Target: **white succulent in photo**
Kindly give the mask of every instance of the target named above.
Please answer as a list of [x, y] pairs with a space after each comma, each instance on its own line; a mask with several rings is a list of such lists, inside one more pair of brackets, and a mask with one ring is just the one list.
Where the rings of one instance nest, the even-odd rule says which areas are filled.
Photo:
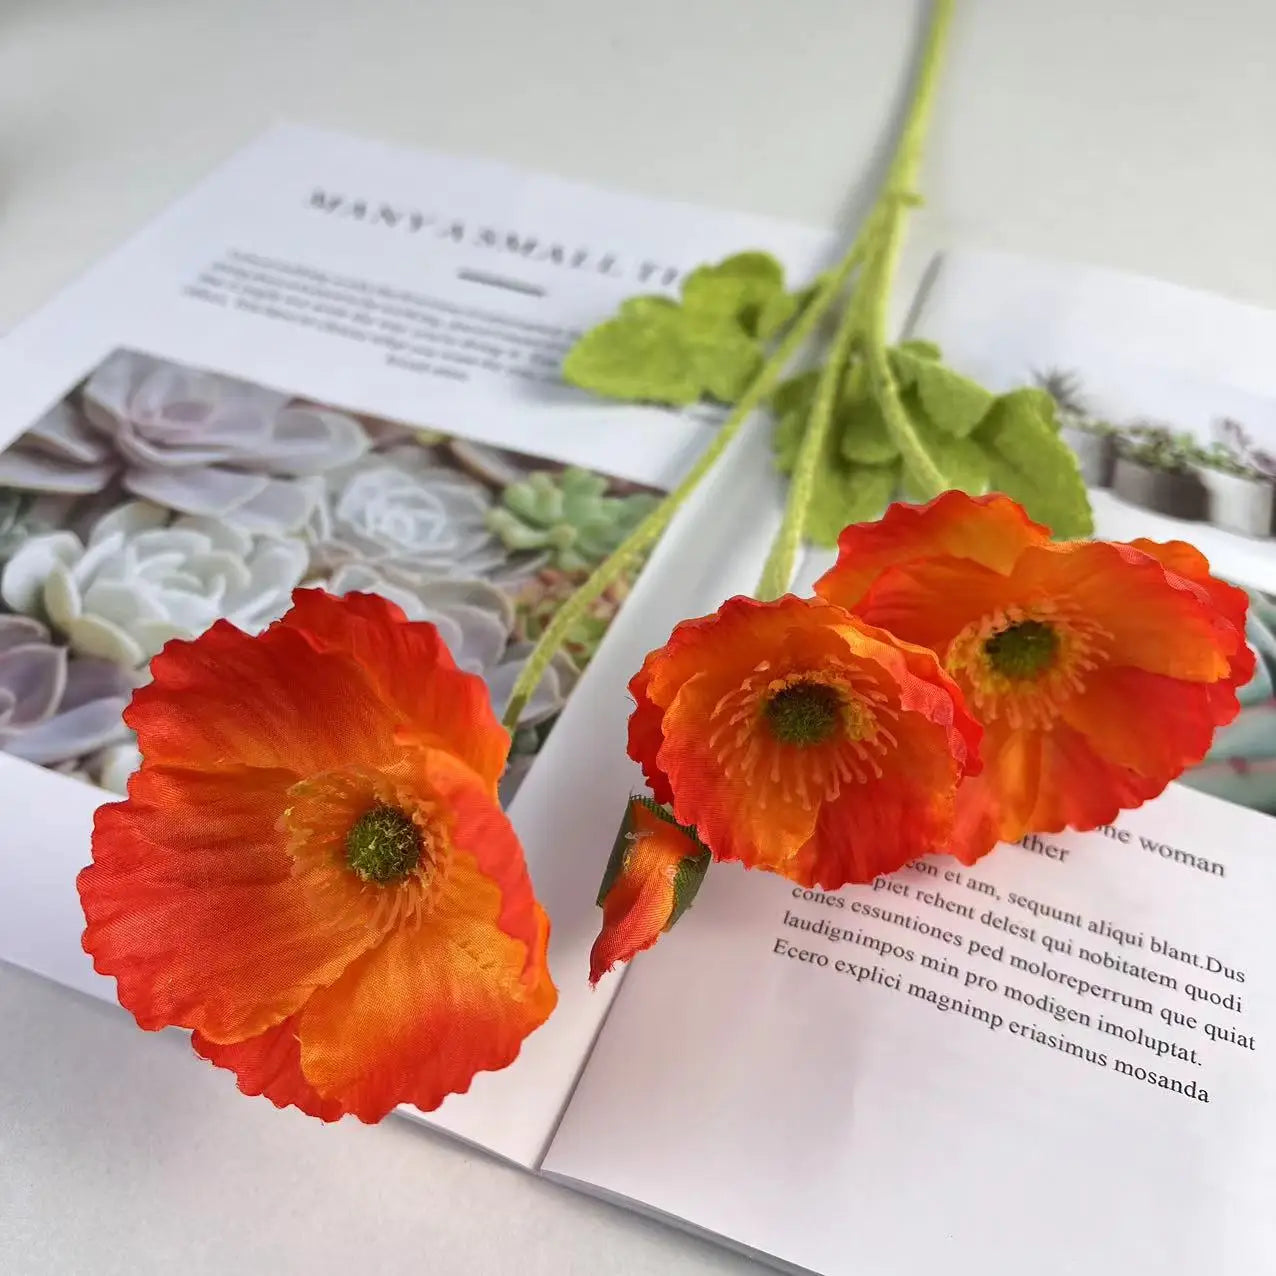
[[108, 661], [74, 658], [65, 647], [52, 642], [48, 628], [32, 617], [0, 614], [0, 750], [33, 762], [50, 766], [78, 765], [78, 760], [90, 754], [104, 754], [117, 747], [130, 747], [131, 735], [121, 716], [143, 675]]
[[283, 614], [307, 569], [307, 547], [297, 538], [253, 534], [208, 518], [180, 516], [146, 501], [131, 501], [96, 521], [86, 543], [72, 532], [62, 531], [33, 537], [7, 562], [0, 577], [0, 596], [12, 611], [40, 618], [65, 639], [73, 653], [110, 660], [130, 669], [145, 665], [170, 638], [194, 638], [221, 617], [254, 634]]
[[406, 570], [421, 579], [484, 577], [505, 565], [510, 554], [486, 525], [493, 502], [492, 491], [482, 483], [436, 461], [429, 449], [408, 443], [363, 458], [355, 465], [329, 477], [330, 498], [323, 522], [315, 528], [315, 560], [334, 569], [348, 563]]
[[115, 352], [90, 377], [79, 396], [81, 409], [64, 400], [43, 416], [0, 457], [0, 485], [30, 491], [88, 494], [117, 480], [127, 492], [186, 514], [232, 520], [249, 531], [285, 533], [305, 526], [324, 497], [319, 475], [357, 459], [370, 446], [366, 432], [351, 416], [338, 411], [293, 402], [291, 396], [227, 376], [187, 368], [133, 352]]

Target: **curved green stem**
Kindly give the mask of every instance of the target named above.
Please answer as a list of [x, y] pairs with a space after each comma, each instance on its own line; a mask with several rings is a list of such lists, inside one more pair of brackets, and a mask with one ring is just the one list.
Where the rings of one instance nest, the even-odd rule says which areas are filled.
[[790, 478], [790, 484], [783, 519], [764, 566], [755, 593], [761, 601], [771, 601], [788, 591], [803, 538], [806, 518], [814, 490], [817, 473], [834, 417], [837, 396], [845, 369], [849, 361], [859, 325], [856, 305], [848, 304], [844, 310], [832, 348], [819, 376], [808, 422]]
[[731, 442], [745, 421], [773, 390], [790, 361], [814, 331], [863, 255], [863, 240], [859, 239], [830, 273], [765, 363], [709, 444], [679, 484], [659, 504], [565, 602], [541, 634], [515, 684], [502, 721], [511, 733], [553, 658], [576, 623], [637, 557], [654, 543]]
[[917, 85], [881, 198], [889, 202], [882, 237], [860, 283], [867, 293], [863, 347], [865, 361], [874, 392], [888, 427], [915, 482], [928, 486], [936, 495], [950, 484], [929, 456], [903, 406], [887, 354], [890, 297], [902, 246], [906, 208], [916, 200], [913, 193], [939, 76], [939, 72], [955, 0], [935, 0], [919, 71]]
[[941, 489], [947, 483], [930, 461], [904, 412], [886, 355], [887, 308], [902, 239], [904, 208], [914, 200], [911, 190], [917, 172], [954, 0], [935, 0], [916, 88], [883, 191], [851, 248], [826, 278], [686, 476], [567, 600], [542, 633], [517, 680], [502, 721], [512, 733], [538, 683], [574, 625], [640, 554], [653, 544], [730, 443], [746, 420], [771, 392], [793, 357], [814, 331], [861, 259], [867, 262], [858, 295], [851, 299], [839, 330], [838, 345], [821, 382], [822, 416], [812, 421], [799, 458], [801, 474], [795, 474], [778, 540], [768, 559], [762, 588], [782, 592], [787, 588], [811, 497], [823, 436], [829, 428], [840, 369], [857, 339], [862, 345], [891, 430], [919, 477], [935, 475]]
[[868, 258], [857, 287], [844, 312], [835, 341], [820, 376], [807, 425], [791, 477], [784, 517], [759, 581], [757, 593], [763, 601], [776, 598], [789, 588], [834, 414], [837, 391], [854, 347], [861, 346], [874, 391], [888, 426], [913, 477], [938, 491], [949, 485], [925, 449], [903, 407], [886, 352], [890, 296], [902, 245], [904, 221], [908, 207], [917, 201], [912, 192], [918, 170], [954, 1], [935, 0], [915, 90], [885, 183], [860, 235]]

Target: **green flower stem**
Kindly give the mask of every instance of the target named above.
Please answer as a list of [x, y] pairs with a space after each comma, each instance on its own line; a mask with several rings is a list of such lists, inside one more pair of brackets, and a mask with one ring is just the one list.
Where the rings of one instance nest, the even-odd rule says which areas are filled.
[[816, 329], [859, 263], [866, 263], [858, 287], [850, 299], [820, 388], [821, 418], [811, 421], [790, 491], [784, 520], [764, 574], [763, 588], [779, 593], [788, 587], [810, 499], [823, 433], [828, 430], [842, 368], [853, 346], [861, 345], [889, 426], [917, 477], [934, 478], [937, 491], [948, 485], [926, 455], [903, 409], [885, 353], [889, 294], [898, 261], [905, 209], [917, 200], [912, 194], [954, 0], [935, 0], [916, 89], [883, 190], [850, 249], [823, 282], [685, 477], [566, 601], [539, 637], [514, 687], [502, 721], [511, 733], [557, 651], [579, 618], [662, 533], [747, 420], [770, 394], [788, 365]]
[[865, 307], [864, 357], [871, 382], [888, 427], [914, 480], [929, 487], [936, 496], [950, 484], [928, 455], [902, 405], [897, 384], [887, 357], [889, 302], [900, 255], [907, 207], [917, 201], [913, 194], [954, 6], [953, 0], [935, 0], [913, 98], [881, 198], [889, 203], [875, 257], [866, 265], [861, 285], [871, 296]]
[[835, 415], [834, 411], [844, 372], [850, 360], [859, 325], [857, 307], [852, 303], [846, 305], [828, 359], [821, 370], [808, 422], [790, 478], [790, 485], [783, 519], [764, 566], [755, 594], [762, 601], [773, 601], [788, 590], [802, 542], [806, 518], [814, 490], [817, 471]]
[[784, 517], [759, 582], [757, 596], [768, 601], [782, 595], [791, 583], [820, 464], [832, 424], [837, 395], [847, 363], [857, 349], [862, 352], [871, 382], [889, 429], [911, 474], [938, 493], [950, 485], [925, 450], [900, 400], [899, 391], [887, 357], [889, 301], [899, 259], [907, 210], [918, 201], [913, 193], [953, 8], [953, 0], [935, 0], [915, 91], [885, 183], [861, 233], [866, 263], [845, 309], [832, 350], [820, 376], [807, 427], [794, 464]]
[[861, 236], [827, 277], [802, 311], [685, 477], [565, 602], [541, 634], [515, 684], [502, 721], [511, 734], [552, 659], [579, 618], [617, 580], [635, 558], [649, 548], [659, 538], [671, 520], [713, 466], [754, 410], [768, 397], [794, 356], [811, 336], [864, 254], [864, 241]]

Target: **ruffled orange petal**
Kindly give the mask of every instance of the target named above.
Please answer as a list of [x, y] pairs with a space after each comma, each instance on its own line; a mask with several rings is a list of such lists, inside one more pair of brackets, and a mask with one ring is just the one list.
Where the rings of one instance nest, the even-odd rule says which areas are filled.
[[1041, 778], [1035, 805], [1029, 818], [1029, 828], [1036, 831], [1057, 832], [1069, 827], [1083, 831], [1114, 822], [1121, 810], [1135, 808], [1165, 790], [1169, 777], [1147, 777], [1105, 759], [1094, 750], [1094, 739], [1060, 724], [1041, 738]]
[[[1157, 559], [1172, 574], [1169, 582], [1177, 588], [1187, 588], [1199, 598], [1202, 590], [1208, 597], [1208, 604], [1216, 614], [1216, 621], [1223, 621], [1223, 640], [1226, 646], [1232, 645], [1227, 629], [1239, 635], [1245, 635], [1249, 598], [1244, 590], [1211, 575], [1208, 560], [1194, 546], [1178, 541], [1161, 543], [1143, 539], [1130, 542], [1132, 548]], [[1256, 663], [1255, 652], [1243, 641], [1235, 645], [1231, 658], [1231, 669], [1228, 676], [1236, 687], [1245, 685], [1254, 675]]]
[[394, 740], [395, 721], [375, 695], [359, 666], [348, 657], [331, 652], [317, 652], [295, 628], [278, 624], [253, 638], [222, 620], [194, 641], [171, 640], [151, 663], [152, 682], [136, 691], [123, 719], [137, 733], [140, 751], [149, 762], [199, 769], [258, 767], [284, 769], [299, 777], [363, 761], [372, 766], [397, 749]]
[[296, 1011], [315, 989], [332, 981], [375, 940], [358, 912], [335, 906], [332, 895], [309, 874], [295, 874], [282, 827], [291, 777], [286, 771], [235, 767], [202, 774], [148, 764], [131, 778], [129, 801], [100, 807], [95, 818], [92, 864], [80, 873], [77, 884], [87, 923], [83, 943], [99, 972], [116, 978], [120, 1003], [148, 1030], [175, 1024], [197, 1030], [213, 1041], [233, 1040], [262, 1033]]
[[1134, 808], [1164, 790], [1169, 779], [1147, 777], [1099, 755], [1091, 739], [1062, 722], [1047, 731], [1013, 731], [993, 723], [985, 737], [984, 774], [965, 781], [957, 791], [956, 816], [950, 853], [964, 863], [973, 864], [1003, 842], [1017, 842], [1030, 832], [1059, 832], [1068, 827], [1085, 831], [1113, 821], [1122, 809]]
[[943, 660], [953, 639], [968, 626], [1019, 601], [1012, 578], [968, 560], [942, 557], [915, 561], [888, 568], [867, 588], [854, 613], [870, 624], [888, 631], [903, 641], [932, 650]]
[[614, 879], [607, 885], [602, 899], [603, 923], [590, 954], [590, 983], [595, 984], [612, 968], [653, 946], [672, 922], [679, 907], [679, 877], [685, 867], [705, 855], [704, 849], [684, 830], [655, 811], [642, 799], [631, 799], [618, 847], [620, 859]]
[[925, 505], [892, 504], [880, 520], [849, 525], [840, 535], [838, 563], [816, 582], [815, 593], [850, 610], [856, 609], [873, 582], [888, 568], [918, 559], [946, 556], [967, 560], [1003, 574], [1008, 572], [1025, 547], [1050, 541], [1050, 530], [1032, 521], [1017, 503], [998, 493], [973, 498], [959, 491], [947, 491]]
[[813, 837], [801, 848], [784, 875], [805, 886], [835, 889], [849, 883], [868, 883], [881, 874], [892, 873], [924, 855], [946, 850], [953, 829], [955, 789], [962, 773], [959, 762], [949, 750], [943, 726], [919, 718], [900, 734], [899, 750], [890, 767], [867, 792], [848, 787], [837, 801], [823, 805]]
[[[657, 707], [670, 696], [661, 718], [657, 768], [668, 779], [676, 820], [693, 828], [717, 859], [734, 859], [789, 876], [840, 885], [859, 872], [871, 853], [853, 834], [834, 836], [832, 807], [846, 819], [875, 805], [879, 788], [894, 817], [903, 809], [899, 793], [910, 788], [895, 772], [908, 766], [914, 744], [920, 782], [947, 785], [931, 802], [913, 788], [914, 817], [896, 824], [880, 855], [903, 863], [933, 850], [945, 831], [956, 777], [976, 769], [979, 732], [956, 687], [938, 667], [933, 653], [905, 644], [826, 603], [787, 596], [772, 603], [733, 598], [715, 615], [679, 626], [666, 648], [648, 662], [647, 696]], [[862, 735], [839, 729], [822, 742], [803, 746], [785, 745], [773, 736], [762, 715], [765, 698], [781, 687], [812, 680], [837, 690]], [[921, 756], [937, 749], [938, 760]]]
[[1098, 627], [1102, 650], [1112, 663], [1135, 666], [1153, 673], [1199, 681], [1212, 681], [1230, 676], [1231, 664], [1245, 637], [1211, 606], [1209, 592], [1202, 587], [1189, 591], [1185, 578], [1168, 579], [1164, 566], [1155, 558], [1124, 545], [1102, 542], [1074, 542], [1026, 550], [1016, 565], [1012, 586], [1025, 597], [1049, 597]]
[[663, 739], [662, 722], [664, 707], [651, 700], [649, 693], [652, 664], [661, 660], [663, 648], [648, 655], [639, 671], [629, 683], [629, 691], [636, 704], [629, 720], [627, 750], [630, 757], [639, 764], [656, 801], [664, 805], [672, 804], [673, 794], [667, 777], [659, 765], [658, 756]]
[[972, 864], [1003, 841], [1017, 841], [1028, 829], [1037, 802], [1041, 781], [1042, 732], [1033, 730], [1012, 731], [1004, 722], [993, 721], [986, 726], [983, 747], [983, 772], [962, 782], [956, 793], [954, 822], [948, 852], [965, 864]]
[[350, 594], [339, 598], [320, 590], [295, 590], [292, 607], [280, 623], [303, 634], [317, 650], [347, 656], [362, 670], [377, 698], [400, 720], [399, 741], [405, 745], [447, 748], [486, 780], [493, 793], [505, 767], [510, 739], [494, 713], [487, 687], [480, 678], [460, 671], [434, 625], [408, 621], [398, 606], [374, 594]]
[[536, 932], [532, 948], [504, 933], [496, 923], [502, 909], [501, 889], [480, 873], [473, 858], [457, 852], [449, 865], [446, 895], [430, 919], [390, 933], [382, 944], [350, 965], [339, 981], [314, 994], [298, 1018], [302, 1075], [325, 1101], [335, 1102], [367, 1123], [378, 1121], [401, 1102], [432, 1111], [451, 1093], [466, 1092], [477, 1072], [505, 1067], [517, 1057], [524, 1037], [546, 1020], [557, 1000], [546, 964], [548, 920], [536, 905]]
[[297, 1017], [293, 1016], [261, 1034], [233, 1044], [216, 1044], [197, 1032], [192, 1035], [192, 1046], [197, 1054], [215, 1065], [235, 1073], [239, 1090], [247, 1096], [264, 1096], [278, 1108], [295, 1107], [305, 1114], [327, 1122], [334, 1122], [347, 1114], [339, 1102], [325, 1099], [305, 1080], [300, 1067], [300, 1045], [297, 1033]]
[[1231, 682], [1212, 684], [1184, 681], [1136, 668], [1117, 666], [1096, 670], [1088, 678], [1085, 690], [1067, 701], [1060, 712], [1069, 725], [1088, 738], [1097, 755], [1149, 778], [1163, 777], [1166, 782], [1202, 760], [1209, 750], [1216, 728], [1235, 718], [1240, 708]]

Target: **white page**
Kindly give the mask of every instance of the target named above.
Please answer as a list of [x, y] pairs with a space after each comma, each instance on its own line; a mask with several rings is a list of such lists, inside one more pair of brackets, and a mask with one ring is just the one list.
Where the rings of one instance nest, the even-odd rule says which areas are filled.
[[[1272, 1269], [1276, 1235], [1268, 1205], [1276, 1180], [1276, 1094], [1269, 1057], [1276, 1015], [1270, 914], [1276, 891], [1275, 825], [1264, 817], [1175, 786], [1161, 800], [1119, 819], [1123, 840], [1103, 833], [1050, 835], [1027, 849], [1006, 846], [970, 871], [945, 858], [897, 875], [883, 889], [851, 888], [822, 904], [779, 878], [715, 868], [689, 916], [630, 971], [546, 1159], [545, 1172], [636, 1202], [791, 1264], [834, 1276], [909, 1276], [929, 1269], [977, 1276], [1154, 1271], [1165, 1276], [1236, 1276]], [[1205, 1089], [1208, 1103], [1120, 1070], [1117, 1061]], [[1104, 955], [1178, 981], [1176, 989], [1104, 965]], [[1100, 1031], [1100, 1017], [1161, 1044], [1149, 1046]], [[1154, 951], [1153, 935], [1198, 958], [1200, 966]], [[1111, 990], [1101, 998], [1056, 980], [1061, 975]], [[1236, 1007], [1190, 999], [1188, 983]], [[1090, 930], [1106, 923], [1132, 937], [1129, 943]], [[1197, 1026], [1162, 1021], [1162, 1011], [1190, 1016]], [[1072, 953], [1043, 946], [1046, 935], [1072, 944]], [[1245, 976], [1244, 982], [1207, 969], [1217, 962]], [[785, 923], [788, 918], [827, 928], [815, 934]], [[1207, 1023], [1240, 1040], [1207, 1039]], [[944, 993], [958, 1005], [944, 1013], [932, 998]], [[882, 909], [901, 920], [878, 920], [864, 909]], [[1076, 920], [1047, 919], [1040, 904]], [[792, 947], [816, 955], [813, 961], [787, 956]], [[1182, 852], [1146, 850], [1142, 839]]]
[[[744, 248], [768, 246], [802, 279], [822, 264], [828, 238], [796, 226], [601, 191], [489, 163], [426, 154], [301, 128], [281, 127], [254, 143], [0, 343], [0, 443], [8, 444], [115, 350], [126, 349], [238, 377], [329, 405], [513, 448], [660, 487], [671, 485], [710, 438], [718, 415], [610, 405], [559, 384], [553, 362], [576, 331], [607, 316], [627, 294], [673, 288], [681, 272]], [[538, 1159], [612, 996], [614, 981], [592, 993], [586, 982], [601, 845], [607, 842], [637, 774], [625, 756], [626, 681], [679, 618], [712, 610], [724, 596], [751, 589], [778, 519], [778, 490], [762, 428], [743, 438], [655, 552], [515, 798], [510, 814], [526, 848], [534, 885], [554, 924], [549, 957], [561, 1000], [550, 1022], [530, 1038], [514, 1067], [477, 1078], [469, 1094], [449, 1099], [429, 1122], [528, 1166]], [[107, 1000], [114, 983], [95, 974], [80, 947], [82, 924], [73, 879], [88, 857], [93, 811], [106, 795], [90, 786], [0, 752], [0, 803], [9, 814], [0, 866], [0, 957]], [[462, 343], [476, 326], [501, 333], [492, 368], [456, 362], [466, 349], [435, 340], [433, 357], [377, 344], [396, 320], [386, 306], [411, 314], [408, 328], [460, 315]], [[346, 312], [340, 319], [301, 309], [306, 297]], [[347, 301], [357, 288], [368, 300], [362, 320]]]

